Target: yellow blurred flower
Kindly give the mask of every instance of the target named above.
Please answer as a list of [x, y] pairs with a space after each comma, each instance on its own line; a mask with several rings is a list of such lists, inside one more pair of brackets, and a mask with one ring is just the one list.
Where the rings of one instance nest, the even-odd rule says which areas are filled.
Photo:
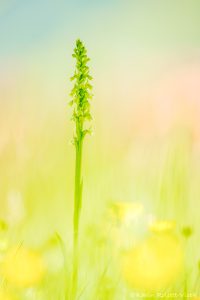
[[169, 232], [174, 230], [176, 226], [176, 222], [174, 221], [156, 221], [152, 222], [149, 226], [149, 230], [152, 232], [156, 233], [160, 233]]
[[4, 291], [0, 291], [0, 300], [14, 300], [14, 299], [9, 293]]
[[158, 235], [152, 236], [148, 238], [142, 242], [137, 246], [126, 252], [122, 260], [122, 274], [124, 278], [128, 285], [134, 289], [138, 290], [151, 292], [155, 292], [167, 287], [176, 280], [182, 268], [183, 262], [183, 251], [180, 243], [176, 236], [172, 234], [165, 234], [163, 235]]
[[112, 240], [114, 247], [114, 251], [129, 248], [139, 237], [139, 235], [142, 235], [143, 224], [142, 224], [144, 217], [144, 208], [142, 204], [137, 202], [128, 202], [122, 201], [120, 202], [115, 202], [111, 203], [108, 211], [109, 213], [107, 216], [107, 230], [109, 234], [109, 238]]
[[45, 266], [43, 261], [40, 255], [36, 252], [23, 247], [14, 247], [9, 250], [5, 256], [2, 264], [2, 268], [1, 272], [5, 279], [12, 284], [18, 287], [29, 287], [35, 285], [41, 281], [44, 275], [45, 271]]
[[110, 207], [110, 211], [112, 219], [113, 219], [119, 223], [125, 224], [129, 224], [130, 223], [140, 215], [143, 211], [143, 206], [141, 203], [135, 202], [124, 202], [120, 201], [122, 202], [113, 202]]

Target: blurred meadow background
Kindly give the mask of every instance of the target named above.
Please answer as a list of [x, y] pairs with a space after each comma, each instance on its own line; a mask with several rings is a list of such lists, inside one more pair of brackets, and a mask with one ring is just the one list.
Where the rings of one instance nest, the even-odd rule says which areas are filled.
[[72, 300], [69, 296], [72, 253], [72, 230], [74, 175], [74, 148], [71, 144], [74, 129], [71, 120], [71, 110], [68, 104], [72, 85], [69, 79], [74, 71], [74, 61], [71, 55], [77, 38], [81, 38], [85, 44], [91, 59], [90, 66], [93, 78], [94, 97], [92, 101], [93, 135], [88, 136], [84, 144], [83, 172], [84, 184], [80, 242], [80, 274], [78, 299], [87, 300], [166, 299], [200, 299], [200, 250], [200, 228], [199, 224], [200, 198], [200, 31], [200, 0], [170, 0], [166, 1], [152, 0], [74, 0], [0, 0], [0, 221], [0, 299]]

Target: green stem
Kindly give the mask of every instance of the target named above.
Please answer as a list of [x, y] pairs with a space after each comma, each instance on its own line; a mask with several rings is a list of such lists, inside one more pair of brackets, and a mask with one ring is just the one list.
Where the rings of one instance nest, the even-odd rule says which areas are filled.
[[74, 300], [76, 297], [78, 281], [79, 260], [78, 255], [79, 230], [80, 215], [81, 211], [82, 199], [82, 176], [81, 172], [82, 166], [82, 150], [83, 140], [81, 137], [78, 142], [77, 140], [76, 147], [76, 152], [75, 173], [75, 181], [74, 202], [74, 209], [73, 230], [73, 267], [72, 288], [72, 296]]

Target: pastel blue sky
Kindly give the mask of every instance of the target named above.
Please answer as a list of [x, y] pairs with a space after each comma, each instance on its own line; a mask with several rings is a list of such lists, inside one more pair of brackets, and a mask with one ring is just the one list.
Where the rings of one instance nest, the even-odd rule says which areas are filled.
[[32, 47], [43, 47], [48, 40], [55, 40], [60, 37], [67, 43], [80, 36], [93, 46], [107, 43], [108, 48], [123, 47], [133, 50], [138, 48], [142, 51], [149, 51], [150, 47], [164, 49], [180, 47], [185, 48], [198, 46], [200, 42], [199, 28], [200, 24], [199, 14], [200, 8], [200, 1], [196, 0], [187, 1], [183, 0], [171, 0], [167, 1], [153, 0], [100, 0], [77, 0], [73, 1], [65, 0], [1, 0], [0, 5], [0, 34], [1, 40], [0, 55], [9, 55], [23, 54], [30, 51]]
[[[19, 91], [24, 90], [24, 81], [29, 88], [28, 95], [19, 96], [25, 99], [42, 99], [49, 102], [50, 96], [55, 102], [61, 92], [60, 98], [64, 96], [66, 83], [73, 71], [74, 65], [71, 55], [76, 38], [81, 38], [85, 43], [92, 61], [91, 69], [95, 79], [95, 94], [100, 94], [105, 103], [121, 102], [122, 97], [126, 102], [137, 98], [132, 94], [138, 87], [142, 90], [155, 79], [160, 77], [166, 70], [173, 69], [176, 64], [183, 65], [185, 61], [193, 59], [199, 63], [200, 33], [199, 35], [200, 21], [199, 15], [200, 7], [200, 0], [194, 0], [105, 0], [0, 0], [0, 78], [17, 79], [22, 80], [16, 84]], [[112, 87], [109, 86], [112, 80]]]
[[13, 53], [30, 51], [30, 48], [33, 47], [39, 43], [45, 43], [45, 41], [54, 37], [63, 33], [66, 39], [77, 34], [78, 31], [90, 32], [93, 28], [88, 23], [89, 18], [93, 19], [94, 15], [99, 13], [102, 8], [105, 9], [109, 8], [109, 7], [112, 2], [114, 10], [116, 1], [111, 0], [107, 1], [100, 1], [80, 0], [76, 1], [54, 0], [8, 0], [0, 3], [0, 26], [1, 46], [0, 53]]

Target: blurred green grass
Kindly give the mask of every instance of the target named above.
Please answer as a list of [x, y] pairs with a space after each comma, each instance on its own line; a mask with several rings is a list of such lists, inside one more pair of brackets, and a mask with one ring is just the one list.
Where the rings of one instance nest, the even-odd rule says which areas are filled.
[[[182, 292], [184, 287], [184, 275], [186, 271], [188, 280], [187, 286], [188, 292], [197, 293], [194, 287], [195, 280], [198, 276], [199, 244], [199, 180], [200, 176], [199, 161], [199, 155], [190, 131], [183, 128], [175, 128], [168, 136], [157, 138], [136, 138], [122, 147], [123, 137], [119, 137], [114, 145], [100, 138], [106, 134], [103, 127], [97, 121], [96, 126], [97, 133], [101, 131], [100, 136], [96, 134], [87, 141], [84, 150], [84, 180], [83, 209], [81, 223], [80, 254], [81, 268], [80, 272], [79, 299], [119, 300], [126, 299], [137, 299], [136, 291], [128, 288], [120, 274], [120, 262], [113, 254], [113, 242], [104, 224], [106, 212], [111, 202], [138, 202], [142, 204], [146, 212], [146, 222], [148, 216], [163, 220], [175, 220], [177, 225], [176, 232], [180, 239], [184, 240], [181, 231], [183, 227], [188, 226], [192, 228], [193, 234], [186, 244], [185, 269], [175, 285], [168, 288], [167, 292], [173, 291]], [[66, 125], [66, 119], [64, 113], [52, 112], [41, 122], [35, 121], [35, 127], [28, 123], [23, 138], [19, 139], [18, 130], [16, 135], [10, 135], [6, 145], [1, 153], [1, 184], [3, 188], [0, 191], [2, 206], [1, 218], [8, 224], [8, 231], [2, 230], [2, 241], [6, 240], [9, 245], [22, 244], [26, 247], [39, 249], [42, 256], [46, 257], [50, 270], [39, 286], [20, 290], [14, 288], [14, 294], [21, 299], [67, 299], [70, 288], [70, 282], [72, 251], [72, 225], [73, 203], [74, 169], [74, 157], [73, 148], [70, 144], [70, 138], [72, 134], [72, 127]], [[140, 235], [140, 230], [136, 227], [129, 230]], [[60, 236], [61, 240], [55, 238], [56, 234]], [[15, 202], [14, 212], [12, 206]]]

